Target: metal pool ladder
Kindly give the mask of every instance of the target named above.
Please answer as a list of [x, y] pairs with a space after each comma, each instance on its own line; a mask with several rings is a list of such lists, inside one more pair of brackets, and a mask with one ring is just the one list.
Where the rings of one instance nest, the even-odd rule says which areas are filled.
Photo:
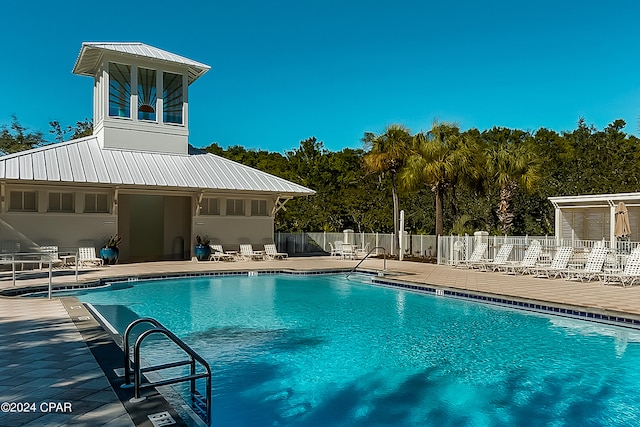
[[351, 270], [346, 276], [347, 280], [348, 279], [350, 275], [354, 273], [359, 266], [367, 259], [372, 252], [378, 249], [382, 249], [383, 253], [383, 271], [387, 271], [386, 262], [386, 249], [381, 246], [377, 246], [373, 248], [363, 257], [363, 259], [359, 261], [357, 265], [351, 269]]
[[[121, 387], [131, 387], [131, 368], [134, 372], [134, 397], [129, 401], [136, 403], [146, 399], [140, 395], [140, 389], [174, 384], [190, 380], [191, 401], [199, 408], [202, 403], [202, 396], [196, 390], [196, 380], [202, 378], [206, 379], [206, 389], [204, 421], [209, 425], [211, 421], [211, 369], [207, 362], [184, 342], [155, 319], [146, 317], [135, 320], [128, 325], [125, 331], [123, 340], [124, 350], [124, 371], [125, 383]], [[140, 350], [142, 342], [152, 334], [162, 334], [183, 350], [189, 358], [182, 361], [150, 366], [142, 368], [140, 362]], [[178, 367], [190, 365], [190, 375], [142, 384], [142, 373]], [[155, 326], [143, 332], [139, 335], [134, 345], [134, 354], [133, 367], [131, 363], [129, 339], [132, 328], [141, 323], [148, 323]], [[196, 362], [205, 370], [197, 373]]]

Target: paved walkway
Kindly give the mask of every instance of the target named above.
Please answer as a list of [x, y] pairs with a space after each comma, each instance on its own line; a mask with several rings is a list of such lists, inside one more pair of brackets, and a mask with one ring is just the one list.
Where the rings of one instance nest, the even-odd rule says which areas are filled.
[[[69, 314], [59, 299], [4, 298], [0, 298], [0, 402], [0, 426], [130, 426], [134, 425]], [[593, 283], [570, 282], [560, 279], [540, 279], [527, 276], [514, 276], [419, 263], [387, 261], [387, 271], [396, 279], [420, 284], [461, 289], [486, 294], [492, 294], [582, 308], [595, 312], [617, 314], [623, 313], [627, 317], [640, 318], [640, 287], [624, 288]], [[120, 265], [81, 271], [80, 281], [90, 281], [108, 277], [136, 277], [146, 274], [194, 273], [212, 271], [288, 269], [301, 270], [348, 268], [355, 267], [356, 261], [344, 261], [322, 256], [275, 261], [221, 262], [166, 262]], [[0, 273], [0, 290], [13, 289], [46, 284], [48, 280], [45, 272], [21, 273], [14, 287], [10, 273]], [[75, 283], [73, 271], [56, 270], [53, 279], [54, 286]], [[368, 259], [360, 267], [372, 270], [383, 270], [383, 260]], [[136, 425], [152, 425], [143, 419], [137, 418]]]

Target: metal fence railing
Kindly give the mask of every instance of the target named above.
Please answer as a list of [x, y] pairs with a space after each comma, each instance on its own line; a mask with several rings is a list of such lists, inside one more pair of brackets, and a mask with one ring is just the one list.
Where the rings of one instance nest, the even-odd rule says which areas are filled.
[[[387, 254], [397, 255], [394, 242], [393, 234], [381, 233], [359, 233], [348, 230], [344, 232], [315, 232], [293, 233], [275, 233], [275, 240], [278, 250], [292, 254], [330, 253], [332, 247], [338, 242], [350, 243], [361, 248], [384, 248]], [[405, 234], [403, 245], [405, 249], [405, 256], [424, 257], [435, 256], [437, 244], [436, 236], [428, 235], [413, 235]], [[382, 250], [374, 252], [377, 256]]]
[[557, 247], [568, 246], [573, 248], [574, 257], [581, 257], [594, 247], [599, 246], [609, 248], [611, 256], [629, 254], [640, 242], [622, 241], [611, 242], [604, 240], [561, 239], [554, 236], [479, 236], [459, 235], [457, 236], [441, 236], [438, 241], [438, 264], [454, 265], [467, 260], [473, 251], [475, 246], [480, 243], [488, 243], [487, 259], [492, 259], [503, 244], [509, 243], [514, 245], [509, 260], [514, 261], [519, 261], [523, 259], [525, 251], [533, 241], [538, 241], [542, 247], [543, 258], [550, 259], [554, 257]]

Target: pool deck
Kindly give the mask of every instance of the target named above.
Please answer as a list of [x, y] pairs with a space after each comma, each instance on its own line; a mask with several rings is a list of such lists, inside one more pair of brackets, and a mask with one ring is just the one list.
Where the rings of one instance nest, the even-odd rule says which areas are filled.
[[[0, 405], [0, 426], [152, 426], [151, 422], [132, 405], [123, 405], [85, 340], [86, 334], [77, 323], [79, 317], [72, 314], [67, 304], [59, 298], [47, 299], [34, 299], [15, 297], [0, 297]], [[444, 289], [456, 289], [476, 294], [500, 296], [511, 299], [538, 302], [561, 307], [577, 307], [593, 313], [605, 313], [640, 319], [640, 287], [605, 286], [600, 282], [581, 283], [559, 279], [547, 279], [488, 272], [413, 262], [387, 261], [386, 273], [395, 280]], [[358, 261], [337, 259], [325, 256], [291, 258], [287, 260], [232, 262], [203, 262], [181, 261], [128, 264], [81, 270], [79, 276], [81, 283], [117, 276], [124, 278], [148, 275], [167, 275], [175, 273], [193, 274], [218, 271], [246, 271], [292, 270], [301, 271], [345, 269], [353, 268]], [[0, 272], [0, 290], [20, 288], [48, 284], [46, 271], [19, 272], [15, 287], [10, 273]], [[74, 270], [54, 270], [53, 285], [75, 284]], [[359, 268], [374, 271], [383, 270], [383, 261], [378, 259], [366, 259]], [[5, 403], [35, 403], [35, 411], [24, 412], [24, 405], [12, 407], [23, 412], [6, 412]]]

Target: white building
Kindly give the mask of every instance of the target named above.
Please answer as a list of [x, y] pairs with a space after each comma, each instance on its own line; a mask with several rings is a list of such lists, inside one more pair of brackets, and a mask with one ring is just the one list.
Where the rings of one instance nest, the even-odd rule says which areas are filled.
[[92, 136], [0, 157], [0, 243], [5, 248], [28, 250], [33, 246], [55, 245], [64, 248], [92, 245], [100, 249], [104, 238], [119, 233], [124, 239], [119, 251], [121, 261], [134, 261], [191, 258], [196, 236], [206, 234], [231, 249], [241, 243], [261, 244], [273, 241], [275, 213], [292, 197], [315, 194], [313, 190], [226, 159], [191, 148], [188, 143], [188, 86], [209, 70], [207, 65], [140, 43], [84, 43], [72, 72], [94, 78], [94, 132]]
[[557, 238], [569, 240], [605, 240], [611, 242], [612, 248], [616, 242], [615, 231], [615, 214], [617, 205], [621, 202], [625, 203], [628, 212], [631, 235], [627, 238], [631, 241], [636, 242], [640, 241], [640, 193], [618, 193], [610, 194], [550, 197], [551, 202], [555, 209], [555, 234]]

